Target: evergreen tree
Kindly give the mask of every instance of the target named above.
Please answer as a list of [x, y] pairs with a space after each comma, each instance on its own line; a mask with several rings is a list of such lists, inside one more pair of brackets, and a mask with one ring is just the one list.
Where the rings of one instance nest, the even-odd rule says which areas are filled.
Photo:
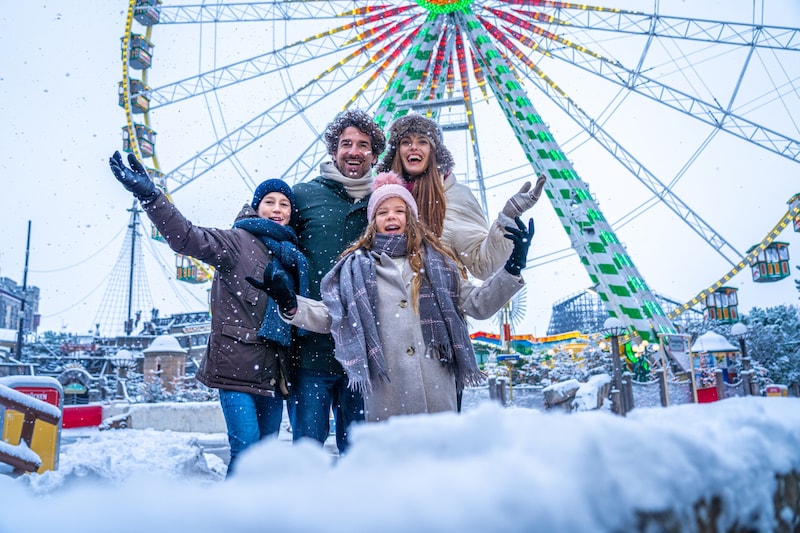
[[768, 378], [774, 383], [789, 385], [800, 382], [800, 307], [783, 305], [765, 309], [753, 308], [750, 313], [743, 322], [748, 326], [748, 335], [746, 341], [747, 351], [752, 360], [756, 361], [766, 369]]
[[[746, 343], [747, 355], [752, 359], [751, 367], [755, 372], [755, 378], [761, 387], [768, 383], [789, 384], [800, 382], [800, 307], [783, 305], [765, 309], [753, 308], [749, 315], [742, 315], [741, 320], [748, 328]], [[730, 333], [733, 324], [717, 321], [704, 321], [689, 326], [686, 331], [692, 335], [691, 342], [695, 341], [697, 337], [708, 331], [719, 333], [738, 346], [738, 341]]]
[[[796, 285], [796, 289], [800, 292], [800, 280], [796, 279], [797, 280], [794, 280]], [[796, 265], [796, 267], [799, 271], [800, 269], [800, 265]]]

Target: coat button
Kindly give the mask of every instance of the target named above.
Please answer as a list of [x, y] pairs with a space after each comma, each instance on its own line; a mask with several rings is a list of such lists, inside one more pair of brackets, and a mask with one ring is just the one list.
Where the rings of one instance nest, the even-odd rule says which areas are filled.
[[415, 353], [415, 348], [413, 347], [409, 347], [406, 352], [409, 356], [413, 356]]
[[400, 301], [399, 306], [402, 308], [406, 308], [408, 305], [408, 301], [404, 299]]

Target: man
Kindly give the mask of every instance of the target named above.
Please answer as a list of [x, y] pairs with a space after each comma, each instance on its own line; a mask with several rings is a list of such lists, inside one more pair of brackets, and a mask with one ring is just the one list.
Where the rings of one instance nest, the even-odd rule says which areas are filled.
[[[320, 281], [331, 268], [342, 251], [360, 236], [367, 226], [367, 206], [371, 189], [372, 169], [386, 145], [385, 135], [369, 114], [359, 110], [348, 110], [338, 114], [327, 127], [324, 136], [332, 161], [321, 163], [319, 176], [309, 182], [300, 183], [294, 186], [296, 213], [292, 218], [292, 224], [298, 236], [298, 245], [309, 261], [309, 289], [311, 299], [321, 300]], [[346, 374], [334, 356], [334, 342], [331, 334], [309, 334], [295, 337], [293, 349], [293, 373], [290, 411], [292, 420], [293, 441], [308, 437], [324, 444], [329, 432], [329, 412], [333, 411], [336, 430], [336, 442], [340, 454], [344, 453], [348, 445], [348, 429], [352, 423], [364, 420], [363, 399], [359, 393], [348, 389]]]

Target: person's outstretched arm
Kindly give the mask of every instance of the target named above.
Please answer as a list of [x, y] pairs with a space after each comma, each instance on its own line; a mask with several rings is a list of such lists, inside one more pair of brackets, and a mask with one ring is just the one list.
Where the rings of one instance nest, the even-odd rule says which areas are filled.
[[534, 232], [533, 219], [529, 220], [527, 228], [518, 216], [515, 220], [516, 227], [506, 226], [506, 238], [513, 242], [513, 248], [504, 266], [488, 278], [480, 285], [468, 282], [462, 282], [460, 294], [460, 304], [466, 315], [482, 320], [489, 318], [502, 308], [509, 299], [524, 286], [524, 280], [521, 275], [521, 271], [525, 268], [528, 254]]
[[330, 333], [331, 319], [327, 307], [323, 302], [297, 295], [293, 289], [287, 273], [283, 270], [274, 268], [272, 260], [265, 268], [263, 279], [259, 281], [247, 275], [246, 281], [256, 288], [265, 292], [277, 304], [281, 319], [290, 324], [308, 331], [319, 333]]

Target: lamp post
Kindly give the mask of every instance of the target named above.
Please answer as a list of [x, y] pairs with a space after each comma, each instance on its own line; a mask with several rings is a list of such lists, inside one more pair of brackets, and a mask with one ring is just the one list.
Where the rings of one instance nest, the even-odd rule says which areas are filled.
[[117, 371], [117, 386], [114, 400], [121, 399], [130, 402], [127, 389], [128, 372], [136, 367], [136, 360], [129, 350], [121, 349], [113, 357], [109, 358], [112, 364]]
[[742, 379], [744, 395], [750, 395], [752, 392], [750, 364], [750, 359], [747, 355], [745, 339], [747, 335], [747, 326], [741, 322], [738, 322], [731, 327], [730, 333], [738, 341], [740, 349], [742, 365]]
[[611, 337], [613, 376], [614, 387], [611, 393], [612, 403], [612, 412], [624, 416], [626, 413], [622, 395], [622, 377], [618, 337], [624, 334], [626, 329], [623, 323], [617, 317], [611, 317], [606, 319], [603, 325], [603, 331], [606, 337]]

